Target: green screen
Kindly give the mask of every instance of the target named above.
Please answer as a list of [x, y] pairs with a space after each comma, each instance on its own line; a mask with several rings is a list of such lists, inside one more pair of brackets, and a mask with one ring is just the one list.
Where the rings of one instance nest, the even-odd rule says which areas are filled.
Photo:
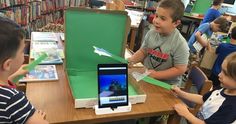
[[92, 71], [96, 70], [97, 64], [110, 63], [118, 63], [118, 62], [107, 57], [101, 56], [95, 53], [93, 46], [100, 47], [98, 48], [103, 48], [113, 54], [123, 57], [125, 48], [126, 40], [127, 36], [126, 35], [127, 29], [126, 31], [128, 17], [126, 12], [110, 12], [110, 13], [105, 10], [98, 10], [96, 11], [80, 9], [67, 9], [65, 16], [65, 38], [66, 42], [65, 45], [66, 69], [74, 69], [82, 71]]
[[211, 6], [212, 0], [196, 0], [194, 7], [192, 11], [192, 13], [205, 14], [207, 11]]
[[[97, 64], [114, 63], [119, 63], [114, 60], [104, 56], [100, 56], [94, 52], [93, 46], [103, 48], [108, 51], [115, 55], [123, 57], [124, 55], [128, 29], [129, 31], [130, 22], [126, 12], [118, 11], [96, 10], [85, 9], [73, 8], [68, 8], [65, 13], [65, 58], [66, 62], [65, 64], [69, 82], [73, 95], [75, 99], [84, 98], [97, 98], [98, 91], [97, 78]], [[135, 95], [137, 94], [134, 88], [129, 85], [129, 95]]]

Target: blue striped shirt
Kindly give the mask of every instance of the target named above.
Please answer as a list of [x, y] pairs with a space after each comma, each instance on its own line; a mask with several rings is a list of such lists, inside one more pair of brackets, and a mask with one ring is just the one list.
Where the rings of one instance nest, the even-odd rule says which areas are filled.
[[0, 124], [24, 124], [27, 120], [28, 118], [32, 116], [35, 111], [35, 109], [27, 99], [24, 93], [20, 91], [17, 91], [16, 89], [3, 86], [0, 86]]

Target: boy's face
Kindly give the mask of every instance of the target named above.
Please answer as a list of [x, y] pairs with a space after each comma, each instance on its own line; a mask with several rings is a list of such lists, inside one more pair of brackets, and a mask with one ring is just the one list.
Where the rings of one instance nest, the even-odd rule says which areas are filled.
[[228, 73], [227, 68], [227, 60], [225, 60], [222, 65], [222, 69], [219, 75], [219, 79], [221, 82], [221, 86], [228, 89], [236, 89], [236, 81], [230, 77], [228, 76], [227, 71]]
[[20, 43], [19, 49], [17, 50], [16, 54], [17, 55], [9, 59], [12, 59], [11, 70], [10, 69], [11, 74], [12, 74], [18, 70], [20, 68], [24, 61], [24, 53], [25, 43], [23, 39]]
[[220, 30], [220, 24], [212, 23], [212, 31], [215, 32], [219, 32]]
[[157, 7], [155, 18], [154, 17], [153, 23], [157, 32], [161, 34], [169, 34], [180, 24], [178, 23], [176, 22], [178, 21], [174, 22], [173, 21], [173, 20], [171, 16], [173, 12], [171, 9], [166, 9], [161, 7]]

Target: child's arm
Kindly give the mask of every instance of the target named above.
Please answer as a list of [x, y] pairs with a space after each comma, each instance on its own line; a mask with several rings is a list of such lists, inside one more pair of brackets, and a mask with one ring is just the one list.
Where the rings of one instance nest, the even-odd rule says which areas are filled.
[[28, 71], [24, 69], [23, 68], [28, 65], [25, 64], [23, 65], [14, 73], [10, 76], [8, 78], [9, 81], [13, 82], [14, 79], [20, 75], [24, 75], [28, 73]]
[[192, 124], [205, 124], [205, 122], [204, 121], [199, 119], [196, 117], [190, 112], [189, 111], [187, 108], [187, 106], [183, 104], [176, 104], [174, 107], [174, 108], [179, 115], [184, 117], [185, 118]]
[[49, 124], [45, 119], [46, 115], [45, 112], [44, 112], [37, 110], [36, 110], [32, 116], [27, 120], [26, 124], [37, 124], [35, 123], [42, 124]]
[[150, 76], [157, 79], [163, 79], [161, 80], [166, 79], [168, 79], [179, 76], [180, 75], [184, 74], [184, 73], [187, 69], [187, 65], [177, 65], [175, 66], [165, 70], [160, 71], [150, 70], [149, 69], [150, 75], [148, 76]]
[[197, 104], [203, 104], [204, 101], [203, 100], [202, 96], [197, 94], [188, 93], [183, 91], [178, 87], [177, 86], [173, 86], [172, 88], [172, 92], [173, 92], [178, 96], [187, 100], [193, 102]]
[[143, 61], [143, 60], [145, 57], [145, 53], [144, 49], [140, 48], [142, 49], [140, 49], [133, 54], [129, 59], [128, 57], [128, 62], [133, 64]]
[[203, 47], [207, 47], [208, 45], [208, 41], [203, 39], [201, 36], [203, 34], [199, 31], [198, 30], [195, 34], [195, 35], [197, 42], [199, 42]]

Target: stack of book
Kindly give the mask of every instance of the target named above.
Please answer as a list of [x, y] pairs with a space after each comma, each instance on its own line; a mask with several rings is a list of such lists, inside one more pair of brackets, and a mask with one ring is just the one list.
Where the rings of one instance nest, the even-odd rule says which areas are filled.
[[19, 81], [21, 82], [40, 81], [47, 81], [58, 80], [57, 72], [55, 64], [61, 64], [63, 63], [64, 53], [62, 48], [60, 48], [59, 41], [61, 38], [62, 33], [44, 32], [32, 32], [31, 35], [31, 46], [30, 59], [34, 60], [38, 59], [41, 55], [46, 53], [47, 54], [47, 58], [45, 59], [25, 76], [24, 78]]
[[57, 34], [52, 32], [32, 32], [31, 41], [32, 41], [31, 46], [31, 51], [30, 58], [35, 59], [36, 59], [42, 55], [44, 53], [45, 53], [49, 56], [40, 64], [61, 64], [63, 63], [62, 58], [64, 58], [63, 50], [58, 47], [58, 40], [60, 40], [60, 35]]

